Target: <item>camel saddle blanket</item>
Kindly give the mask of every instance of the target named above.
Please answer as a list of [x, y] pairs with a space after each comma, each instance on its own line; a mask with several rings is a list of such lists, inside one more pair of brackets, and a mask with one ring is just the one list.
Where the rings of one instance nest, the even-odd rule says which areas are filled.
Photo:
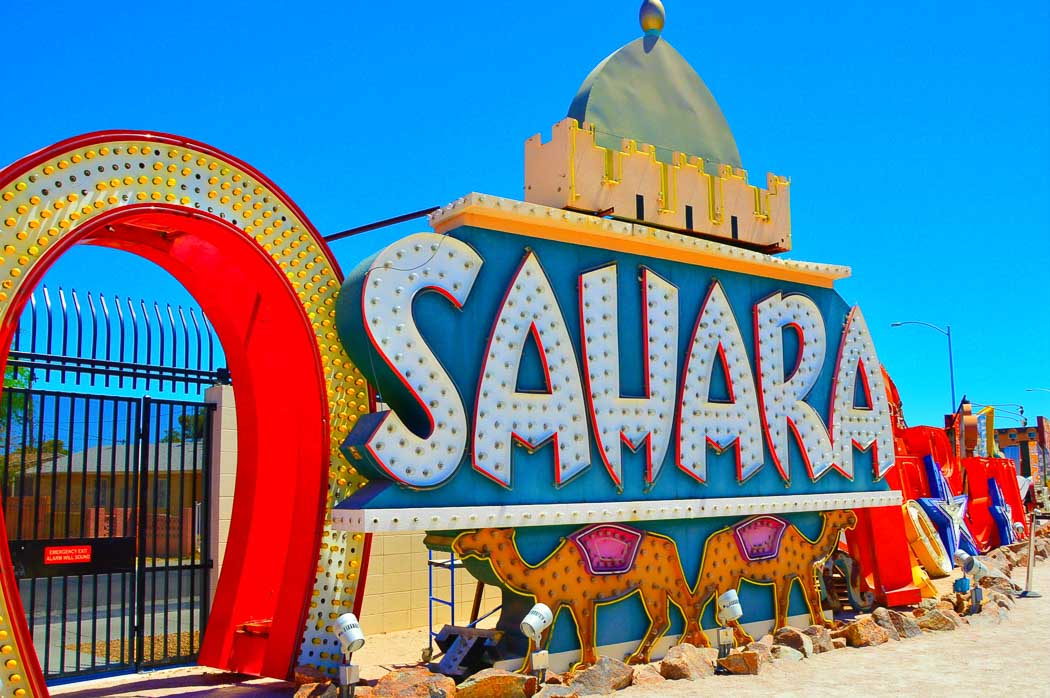
[[608, 575], [625, 573], [633, 567], [641, 542], [644, 537], [644, 532], [627, 526], [612, 524], [594, 524], [574, 533], [568, 537], [577, 547], [589, 573], [593, 575]]
[[750, 561], [759, 561], [772, 559], [778, 557], [782, 538], [789, 524], [786, 520], [775, 516], [761, 515], [746, 520], [733, 526], [734, 536], [743, 558]]

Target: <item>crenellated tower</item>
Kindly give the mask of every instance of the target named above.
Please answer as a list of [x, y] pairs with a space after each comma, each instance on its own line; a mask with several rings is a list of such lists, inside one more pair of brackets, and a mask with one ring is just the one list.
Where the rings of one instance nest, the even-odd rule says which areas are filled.
[[749, 183], [733, 135], [714, 97], [689, 63], [661, 36], [665, 18], [661, 2], [646, 0], [639, 15], [644, 34], [602, 61], [587, 77], [571, 103], [567, 117], [553, 126], [551, 139], [545, 143], [538, 134], [525, 142], [525, 198], [528, 202], [636, 222], [771, 253], [791, 250], [789, 179], [769, 173], [764, 188]]

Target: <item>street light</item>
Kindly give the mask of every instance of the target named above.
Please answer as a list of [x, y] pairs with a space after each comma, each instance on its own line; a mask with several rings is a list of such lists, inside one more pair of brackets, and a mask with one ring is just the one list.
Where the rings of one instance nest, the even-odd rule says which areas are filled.
[[921, 325], [936, 330], [947, 337], [949, 368], [952, 400], [951, 411], [954, 412], [957, 406], [956, 399], [954, 376], [954, 368], [952, 350], [951, 328], [949, 324], [943, 329], [936, 325], [921, 321], [902, 321], [891, 323], [891, 327], [897, 327], [910, 324]]

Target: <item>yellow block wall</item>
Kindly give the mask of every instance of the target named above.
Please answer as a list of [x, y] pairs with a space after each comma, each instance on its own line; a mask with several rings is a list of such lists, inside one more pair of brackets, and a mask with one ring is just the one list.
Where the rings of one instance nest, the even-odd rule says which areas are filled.
[[[373, 535], [360, 623], [366, 635], [428, 627], [428, 552], [423, 543], [424, 533], [391, 533]], [[468, 622], [477, 582], [464, 568], [455, 571], [456, 623], [463, 626]], [[434, 568], [434, 596], [446, 599], [450, 597], [449, 572], [440, 568]], [[486, 586], [481, 607], [481, 615], [500, 604], [500, 595], [496, 587]], [[434, 603], [434, 624], [436, 632], [449, 621], [449, 606]], [[446, 559], [449, 554], [436, 552], [435, 559]]]

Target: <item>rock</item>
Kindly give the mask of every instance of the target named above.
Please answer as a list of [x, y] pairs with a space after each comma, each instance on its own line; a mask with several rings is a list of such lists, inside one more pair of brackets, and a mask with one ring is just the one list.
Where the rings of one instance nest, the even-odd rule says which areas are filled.
[[963, 623], [960, 617], [952, 611], [939, 609], [935, 608], [928, 611], [918, 618], [918, 624], [921, 629], [929, 631], [952, 631], [962, 626]]
[[832, 632], [832, 638], [838, 637], [845, 638], [849, 647], [866, 647], [879, 645], [890, 641], [886, 630], [876, 623], [870, 615], [864, 615], [849, 623], [841, 629]]
[[763, 662], [771, 662], [772, 660], [771, 647], [772, 649], [772, 643], [768, 644], [761, 642], [751, 642], [743, 648], [743, 650], [756, 652], [760, 657]]
[[729, 656], [718, 660], [718, 665], [733, 674], [758, 674], [767, 663], [762, 661], [761, 655], [753, 651], [744, 651], [734, 650]]
[[1013, 597], [994, 590], [987, 590], [985, 593], [984, 605], [992, 604], [997, 605], [1002, 608], [1008, 610], [1012, 610], [1016, 604], [1016, 602]]
[[562, 685], [550, 684], [543, 687], [541, 691], [534, 696], [534, 698], [579, 698], [580, 694], [574, 689], [568, 686]]
[[433, 673], [423, 667], [411, 667], [390, 672], [379, 679], [374, 688], [374, 695], [392, 698], [450, 698], [456, 695], [456, 686], [454, 681], [449, 677]]
[[876, 623], [885, 629], [892, 639], [903, 639], [919, 637], [923, 633], [914, 618], [892, 609], [878, 608], [873, 612], [872, 616]]
[[1021, 590], [1011, 581], [1001, 577], [990, 576], [982, 577], [979, 583], [982, 588], [987, 589], [991, 589], [1006, 595], [1011, 595], [1015, 592]]
[[307, 665], [297, 665], [293, 672], [293, 680], [296, 685], [333, 683], [333, 678], [321, 670], [313, 666]]
[[567, 685], [568, 681], [568, 675], [548, 671], [544, 683], [556, 685]]
[[515, 673], [499, 669], [490, 668], [481, 671], [469, 677], [457, 686], [456, 698], [531, 698], [538, 690], [538, 683], [536, 677], [531, 675]]
[[295, 693], [293, 698], [337, 698], [338, 694], [338, 688], [330, 681], [322, 683], [305, 683], [301, 684]]
[[771, 650], [771, 654], [774, 662], [785, 661], [801, 661], [804, 657], [803, 653], [787, 645], [774, 645]]
[[812, 639], [813, 652], [817, 654], [833, 650], [831, 642], [832, 638], [829, 628], [819, 625], [812, 625], [801, 631]]
[[[938, 599], [932, 598], [924, 598], [920, 603], [917, 608], [917, 610], [923, 610], [923, 611], [934, 608], [938, 607]], [[917, 613], [916, 615], [922, 615]]]
[[714, 674], [715, 665], [718, 655], [718, 650], [713, 648], [699, 648], [686, 644], [672, 646], [660, 664], [659, 672], [665, 679], [678, 680], [693, 680]]
[[575, 672], [569, 681], [568, 685], [575, 689], [580, 695], [605, 695], [626, 687], [631, 684], [633, 673], [632, 668], [623, 662], [603, 655], [595, 664]]
[[759, 642], [771, 648], [775, 644], [774, 634], [767, 633], [760, 638], [757, 642]]
[[843, 649], [847, 647], [847, 640], [843, 637], [836, 638], [832, 638], [832, 645], [833, 649]]
[[799, 652], [805, 657], [810, 657], [815, 653], [813, 639], [808, 635], [799, 629], [791, 627], [783, 627], [778, 630], [774, 636], [774, 649], [777, 645], [789, 647]]
[[650, 685], [663, 682], [667, 680], [662, 674], [660, 668], [661, 665], [649, 664], [638, 665], [633, 667], [633, 671], [631, 685]]

